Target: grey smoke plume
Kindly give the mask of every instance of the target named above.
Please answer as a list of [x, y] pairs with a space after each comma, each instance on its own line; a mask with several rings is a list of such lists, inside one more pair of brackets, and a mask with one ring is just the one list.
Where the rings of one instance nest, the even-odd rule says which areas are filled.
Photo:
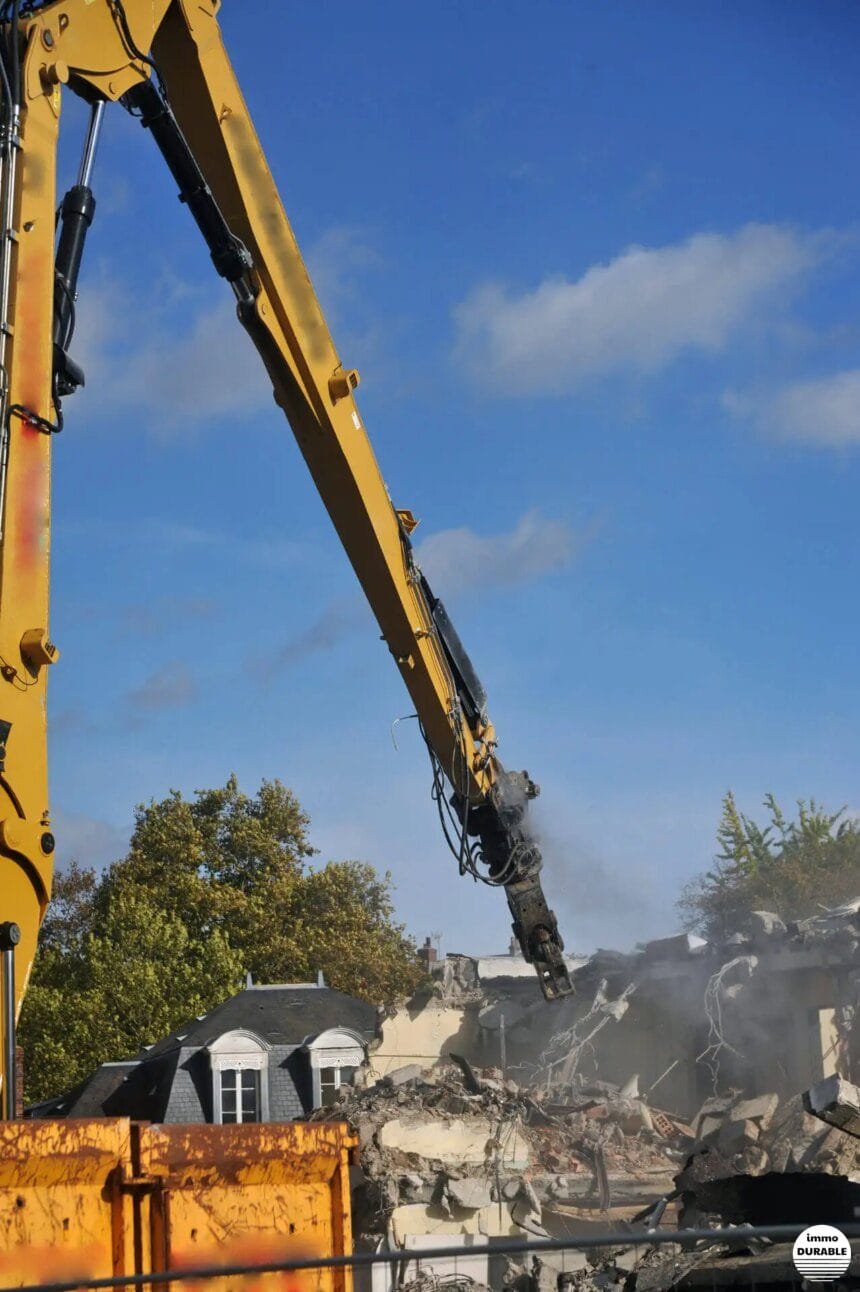
[[592, 846], [573, 834], [562, 835], [549, 822], [549, 804], [539, 801], [530, 807], [530, 823], [544, 860], [544, 886], [550, 906], [555, 909], [568, 953], [588, 952], [598, 946], [623, 950], [632, 947], [636, 942], [670, 933], [674, 930], [675, 912], [665, 910], [654, 894], [652, 878], [644, 866], [633, 868], [628, 864], [615, 866]]

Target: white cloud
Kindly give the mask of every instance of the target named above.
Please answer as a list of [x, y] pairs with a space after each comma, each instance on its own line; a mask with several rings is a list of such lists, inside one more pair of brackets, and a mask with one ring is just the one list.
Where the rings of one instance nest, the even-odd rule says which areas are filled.
[[58, 809], [54, 815], [54, 830], [57, 840], [57, 864], [61, 867], [76, 859], [82, 866], [92, 866], [99, 868], [109, 864], [125, 855], [128, 846], [129, 832], [128, 828], [119, 828], [102, 820], [78, 813], [71, 813]]
[[566, 521], [545, 519], [534, 510], [523, 515], [513, 530], [497, 535], [481, 535], [466, 527], [444, 530], [430, 535], [416, 546], [416, 559], [436, 592], [445, 598], [457, 596], [467, 591], [513, 586], [534, 581], [546, 574], [567, 566], [583, 542], [583, 536], [575, 533]]
[[547, 278], [532, 291], [517, 293], [495, 283], [478, 287], [455, 310], [456, 356], [480, 384], [511, 393], [561, 392], [591, 378], [627, 371], [646, 373], [665, 367], [689, 349], [712, 353], [722, 351], [742, 328], [767, 319], [767, 308], [796, 286], [830, 246], [830, 234], [805, 235], [778, 225], [749, 224], [732, 234], [700, 233], [678, 244], [658, 248], [630, 247], [606, 264], [593, 265], [575, 282], [560, 276]]
[[860, 442], [860, 369], [851, 369], [820, 378], [792, 383], [767, 396], [743, 395], [730, 391], [724, 395], [724, 404], [735, 414], [750, 417], [762, 430], [779, 437], [829, 447], [839, 447]]
[[[87, 386], [75, 396], [75, 411], [94, 417], [122, 418], [159, 436], [168, 436], [222, 417], [274, 411], [271, 383], [260, 358], [236, 316], [235, 300], [226, 284], [216, 279], [202, 290], [184, 281], [157, 284], [145, 297], [103, 266], [82, 287], [71, 353], [87, 374]], [[321, 299], [334, 314], [354, 294], [357, 277], [378, 260], [362, 231], [340, 225], [325, 232], [308, 250], [307, 261]]]
[[[511, 531], [494, 536], [480, 535], [467, 527], [443, 530], [429, 536], [415, 548], [416, 558], [436, 594], [445, 600], [454, 599], [466, 592], [482, 593], [497, 588], [527, 584], [567, 566], [593, 533], [593, 528], [578, 534], [566, 521], [544, 519], [535, 510], [525, 514]], [[270, 658], [259, 663], [263, 677], [268, 677], [322, 651], [328, 650], [367, 625], [368, 612], [360, 596], [330, 602], [307, 629], [288, 641]]]
[[156, 435], [173, 434], [221, 416], [256, 413], [273, 407], [270, 381], [251, 342], [236, 319], [232, 295], [223, 291], [184, 301], [177, 320], [177, 310], [144, 303], [120, 318], [110, 319], [118, 301], [128, 300], [129, 292], [111, 283], [82, 294], [80, 320], [71, 350], [87, 374], [87, 388], [74, 397], [80, 410], [85, 404], [88, 416], [98, 415], [141, 424]]
[[228, 530], [218, 530], [171, 520], [153, 518], [143, 522], [137, 527], [130, 526], [127, 531], [133, 538], [167, 552], [182, 550], [208, 552], [218, 555], [219, 559], [238, 561], [266, 569], [293, 567], [308, 559], [308, 545], [301, 540], [265, 535], [247, 537]]
[[339, 225], [328, 229], [309, 247], [305, 259], [314, 287], [326, 314], [337, 315], [345, 303], [356, 298], [359, 279], [364, 272], [380, 265], [380, 258], [363, 229], [347, 225]]

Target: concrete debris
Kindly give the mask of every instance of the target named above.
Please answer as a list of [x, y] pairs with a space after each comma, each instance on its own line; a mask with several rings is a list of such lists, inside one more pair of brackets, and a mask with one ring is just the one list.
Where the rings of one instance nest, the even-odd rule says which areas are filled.
[[[751, 1100], [738, 1100], [724, 1112], [718, 1133], [700, 1137], [694, 1151], [675, 1181], [681, 1197], [681, 1218], [684, 1225], [711, 1224], [839, 1223], [855, 1220], [855, 1209], [860, 1203], [860, 1186], [852, 1177], [860, 1161], [856, 1137], [807, 1110], [814, 1105], [836, 1117], [849, 1116], [851, 1101], [860, 1091], [839, 1079], [821, 1083], [817, 1090], [779, 1102], [774, 1096]], [[716, 1115], [711, 1111], [702, 1121], [702, 1127]]]
[[[527, 1267], [509, 1255], [506, 1288], [530, 1292], [587, 1292], [615, 1286], [660, 1289], [678, 1286], [678, 1277], [707, 1260], [710, 1270], [721, 1258], [712, 1250], [672, 1254], [650, 1248], [645, 1234], [651, 1225], [715, 1225], [851, 1219], [860, 1200], [859, 1152], [855, 1136], [827, 1119], [860, 1117], [860, 1091], [841, 1079], [826, 1081], [801, 1096], [780, 1100], [773, 1093], [745, 1099], [741, 1090], [707, 1099], [690, 1125], [666, 1110], [650, 1109], [632, 1078], [616, 1088], [605, 1081], [561, 1102], [541, 1089], [500, 1080], [495, 1069], [442, 1061], [431, 1071], [396, 1084], [388, 1079], [354, 1090], [337, 1108], [319, 1110], [314, 1117], [347, 1117], [359, 1132], [362, 1178], [354, 1205], [355, 1234], [360, 1243], [421, 1247], [421, 1237], [443, 1244], [515, 1236], [575, 1235], [625, 1217], [640, 1242], [573, 1263], [565, 1251], [563, 1264], [544, 1259]], [[478, 1274], [473, 1282], [499, 1288], [491, 1277]], [[738, 1243], [723, 1249], [736, 1254]]]
[[776, 1113], [779, 1102], [778, 1096], [772, 1093], [753, 1099], [741, 1100], [732, 1107], [729, 1112], [729, 1122], [735, 1122], [753, 1121], [762, 1130], [767, 1129]]
[[[631, 1080], [622, 1089], [604, 1082], [563, 1100], [501, 1076], [500, 1070], [445, 1059], [430, 1070], [392, 1081], [395, 1072], [371, 1085], [352, 1089], [340, 1105], [316, 1111], [314, 1119], [347, 1118], [359, 1134], [361, 1175], [352, 1204], [355, 1236], [360, 1246], [420, 1244], [417, 1236], [458, 1243], [458, 1236], [538, 1237], [611, 1223], [649, 1207], [672, 1190], [675, 1173], [693, 1145], [692, 1129], [662, 1110], [651, 1110]], [[624, 1280], [630, 1272], [627, 1255], [608, 1256], [599, 1269], [589, 1266], [584, 1284], [585, 1264], [566, 1252], [563, 1269], [546, 1260], [535, 1270], [517, 1267], [509, 1284], [533, 1292], [558, 1292], [561, 1283], [586, 1290]]]
[[488, 1181], [478, 1178], [467, 1177], [462, 1179], [453, 1178], [449, 1177], [446, 1184], [446, 1192], [448, 1200], [455, 1206], [469, 1210], [476, 1210], [483, 1207], [489, 1206], [492, 1201], [492, 1193]]
[[[860, 1069], [860, 899], [795, 922], [768, 911], [753, 912], [736, 934], [708, 943], [687, 934], [647, 943], [632, 955], [603, 951], [569, 962], [578, 992], [548, 1010], [520, 957], [449, 956], [434, 969], [434, 987], [388, 1022], [383, 1046], [371, 1051], [365, 1086], [347, 1090], [342, 1102], [313, 1116], [348, 1119], [359, 1133], [361, 1174], [353, 1207], [356, 1240], [405, 1251], [399, 1287], [431, 1292], [442, 1286], [510, 1292], [657, 1292], [676, 1287], [711, 1286], [743, 1281], [744, 1262], [760, 1261], [762, 1270], [781, 1269], [790, 1252], [753, 1252], [744, 1236], [719, 1248], [656, 1248], [646, 1240], [650, 1228], [854, 1221], [860, 1205], [860, 1088], [847, 1079]], [[415, 1261], [405, 1253], [431, 1244], [469, 1247], [495, 1238], [570, 1237], [625, 1225], [638, 1242], [585, 1255], [572, 1249], [547, 1257], [492, 1256], [468, 1276], [442, 1262], [410, 1281]]]
[[718, 1141], [720, 1151], [731, 1154], [742, 1150], [758, 1141], [760, 1133], [760, 1127], [754, 1120], [735, 1120], [730, 1118], [722, 1124], [719, 1132]]
[[470, 999], [481, 999], [481, 987], [478, 976], [477, 963], [472, 957], [449, 955], [441, 963], [441, 970], [434, 982], [434, 993], [447, 1003], [459, 1002]]
[[541, 1257], [541, 1261], [544, 1266], [555, 1271], [557, 1276], [564, 1278], [586, 1270], [589, 1264], [586, 1253], [575, 1249], [571, 1249], [563, 1252], [547, 1252]]
[[834, 1074], [812, 1087], [804, 1096], [804, 1104], [807, 1111], [827, 1123], [855, 1136], [860, 1136], [860, 1088]]
[[787, 927], [783, 920], [775, 913], [764, 911], [752, 911], [749, 918], [753, 937], [758, 936], [768, 938], [776, 936], [784, 936], [787, 932]]
[[619, 1092], [620, 1099], [638, 1099], [640, 1094], [639, 1087], [639, 1074], [634, 1074], [624, 1083]]
[[623, 1018], [629, 1007], [629, 998], [635, 990], [635, 984], [631, 983], [613, 1000], [608, 995], [608, 981], [602, 978], [598, 983], [591, 1006], [584, 1015], [567, 1028], [553, 1034], [537, 1061], [537, 1076], [549, 1086], [569, 1087], [575, 1082], [583, 1055], [593, 1047], [596, 1038], [611, 1021], [617, 1022]]
[[612, 1263], [617, 1270], [628, 1273], [634, 1270], [643, 1260], [646, 1249], [636, 1246], [617, 1249], [612, 1258]]
[[424, 1071], [420, 1065], [416, 1064], [411, 1064], [389, 1071], [383, 1079], [388, 1084], [395, 1087], [407, 1084], [412, 1082], [419, 1081], [423, 1078]]

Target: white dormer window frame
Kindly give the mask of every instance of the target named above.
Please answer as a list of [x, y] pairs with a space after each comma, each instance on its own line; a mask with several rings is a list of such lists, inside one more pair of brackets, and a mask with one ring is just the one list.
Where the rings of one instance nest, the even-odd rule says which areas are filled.
[[[222, 1034], [207, 1046], [211, 1070], [213, 1123], [223, 1124], [223, 1108], [225, 1092], [233, 1092], [236, 1105], [236, 1124], [243, 1121], [242, 1073], [253, 1072], [257, 1074], [255, 1096], [255, 1121], [267, 1122], [269, 1118], [268, 1044], [254, 1032], [239, 1028]], [[238, 1074], [228, 1077], [223, 1074]]]
[[360, 1034], [348, 1028], [332, 1028], [305, 1041], [305, 1049], [308, 1055], [312, 1079], [312, 1095], [314, 1109], [323, 1106], [323, 1088], [338, 1090], [342, 1085], [351, 1084], [351, 1075], [366, 1061], [366, 1041]]

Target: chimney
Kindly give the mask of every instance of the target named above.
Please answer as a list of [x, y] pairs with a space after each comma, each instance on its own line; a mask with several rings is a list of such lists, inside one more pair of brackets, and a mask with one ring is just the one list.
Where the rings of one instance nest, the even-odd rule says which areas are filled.
[[426, 937], [424, 945], [418, 951], [418, 955], [428, 972], [431, 967], [438, 960], [438, 954], [436, 949], [432, 944], [431, 936]]
[[518, 941], [516, 937], [512, 936], [509, 945], [509, 956], [521, 956], [521, 949]]

